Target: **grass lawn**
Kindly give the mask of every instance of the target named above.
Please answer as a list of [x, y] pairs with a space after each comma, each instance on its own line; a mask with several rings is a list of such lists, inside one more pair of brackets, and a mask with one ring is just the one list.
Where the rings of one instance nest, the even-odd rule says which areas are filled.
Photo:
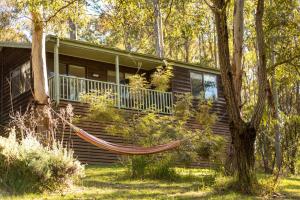
[[[35, 195], [37, 194], [30, 194], [19, 196], [14, 196], [0, 195], [0, 199], [6, 200], [14, 199], [18, 200], [29, 199], [46, 199], [50, 200], [63, 199], [138, 199], [136, 200], [145, 199], [220, 199], [224, 200], [231, 199], [265, 199], [270, 197], [262, 197], [247, 196], [232, 192], [228, 192], [217, 186], [229, 182], [223, 177], [216, 177], [214, 170], [204, 169], [189, 169], [177, 168], [176, 170], [181, 174], [181, 178], [175, 181], [135, 180], [131, 180], [125, 177], [125, 169], [121, 167], [93, 167], [89, 166], [86, 171], [86, 176], [79, 185], [63, 193], [45, 194]], [[281, 179], [277, 192], [276, 199], [300, 199], [300, 176]], [[259, 180], [265, 180], [266, 176], [260, 175]]]

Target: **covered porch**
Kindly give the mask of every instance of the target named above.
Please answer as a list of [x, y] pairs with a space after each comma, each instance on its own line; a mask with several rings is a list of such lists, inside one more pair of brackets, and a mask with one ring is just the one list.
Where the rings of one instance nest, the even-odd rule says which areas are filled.
[[[49, 65], [53, 66], [48, 78], [49, 82], [49, 92], [50, 98], [58, 104], [60, 100], [71, 101], [80, 101], [80, 95], [96, 91], [102, 93], [109, 92], [115, 106], [120, 109], [143, 110], [155, 111], [164, 114], [172, 114], [173, 96], [172, 92], [163, 92], [152, 89], [141, 89], [134, 91], [128, 84], [127, 76], [134, 73], [138, 73], [147, 72], [147, 77], [158, 65], [163, 65], [163, 61], [156, 58], [145, 57], [141, 54], [133, 54], [120, 50], [88, 45], [84, 43], [65, 40], [59, 40], [58, 38], [50, 37], [47, 47], [48, 51], [53, 53], [49, 60], [54, 61]], [[67, 67], [62, 64], [64, 57], [80, 59], [80, 60], [74, 60], [72, 64], [68, 65], [68, 69], [63, 69]], [[102, 63], [92, 67], [87, 63], [81, 62], [83, 60], [96, 63]], [[84, 66], [84, 70], [81, 70], [79, 65]], [[78, 75], [79, 69], [83, 72]], [[103, 68], [107, 68], [104, 73]], [[124, 73], [124, 68], [127, 73]]]

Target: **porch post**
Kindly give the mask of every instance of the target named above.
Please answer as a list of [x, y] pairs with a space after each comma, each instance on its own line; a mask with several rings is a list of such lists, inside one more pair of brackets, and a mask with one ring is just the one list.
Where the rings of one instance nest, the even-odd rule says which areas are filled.
[[58, 39], [57, 37], [56, 42], [54, 45], [54, 99], [56, 102], [56, 104], [59, 104], [60, 96], [60, 88], [59, 71], [59, 37]]
[[116, 55], [115, 60], [115, 66], [116, 76], [117, 92], [117, 107], [120, 108], [120, 83], [119, 68], [119, 57], [120, 56]]

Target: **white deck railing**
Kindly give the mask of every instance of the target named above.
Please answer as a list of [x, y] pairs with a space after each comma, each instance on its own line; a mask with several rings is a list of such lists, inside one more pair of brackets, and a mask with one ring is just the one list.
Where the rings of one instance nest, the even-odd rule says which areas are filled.
[[[161, 92], [156, 90], [148, 89], [142, 89], [134, 90], [127, 85], [120, 84], [118, 90], [118, 85], [115, 83], [106, 82], [88, 79], [71, 76], [59, 75], [59, 99], [71, 101], [80, 101], [80, 94], [88, 93], [94, 91], [106, 92], [110, 92], [115, 102], [115, 106], [126, 109], [141, 110], [151, 110], [156, 111], [160, 113], [167, 114], [172, 114], [173, 97], [172, 92]], [[50, 97], [54, 100], [55, 93], [54, 80], [54, 76], [49, 78], [49, 85]]]

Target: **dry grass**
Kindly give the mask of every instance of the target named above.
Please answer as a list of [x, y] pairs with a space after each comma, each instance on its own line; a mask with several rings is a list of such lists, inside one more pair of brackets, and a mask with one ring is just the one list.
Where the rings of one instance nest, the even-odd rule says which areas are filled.
[[[220, 189], [215, 190], [216, 185], [225, 185], [231, 180], [228, 178], [218, 176], [213, 170], [205, 169], [188, 169], [176, 168], [177, 172], [182, 176], [173, 182], [153, 180], [130, 180], [125, 175], [126, 173], [124, 168], [120, 167], [91, 167], [87, 167], [86, 176], [79, 185], [66, 191], [52, 194], [29, 194], [22, 196], [13, 196], [4, 195], [0, 196], [0, 199], [8, 200], [13, 199], [19, 200], [24, 199], [45, 199], [49, 200], [64, 199], [145, 199], [213, 199], [217, 200], [240, 199], [259, 199], [270, 198], [270, 196], [267, 197], [247, 196], [234, 192]], [[278, 194], [273, 196], [277, 199], [300, 199], [300, 177], [289, 177], [281, 180], [278, 189]], [[265, 179], [265, 176], [260, 176], [260, 180]]]

